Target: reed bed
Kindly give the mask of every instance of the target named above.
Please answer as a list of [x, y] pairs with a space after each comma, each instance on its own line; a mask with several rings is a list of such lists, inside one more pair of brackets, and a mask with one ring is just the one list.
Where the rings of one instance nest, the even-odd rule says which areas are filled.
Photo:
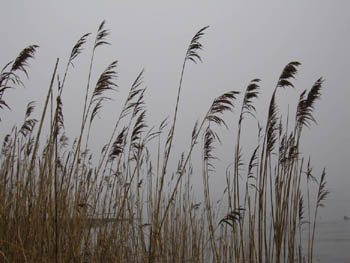
[[[195, 122], [189, 147], [185, 148], [175, 168], [170, 165], [174, 160], [173, 148], [178, 114], [181, 103], [181, 92], [187, 64], [201, 62], [202, 38], [208, 27], [200, 29], [191, 40], [184, 58], [173, 116], [150, 129], [146, 121], [145, 87], [143, 81], [144, 71], [140, 72], [132, 84], [113, 128], [95, 163], [89, 149], [90, 136], [95, 118], [109, 97], [108, 92], [117, 89], [117, 61], [112, 61], [98, 78], [96, 85], [91, 84], [96, 51], [108, 43], [108, 32], [103, 21], [96, 32], [91, 55], [79, 132], [70, 145], [65, 134], [62, 94], [65, 90], [65, 82], [73, 64], [84, 50], [85, 43], [93, 38], [92, 34], [84, 34], [72, 48], [62, 79], [58, 79], [59, 58], [55, 65], [39, 119], [32, 118], [35, 102], [28, 102], [22, 126], [13, 128], [3, 139], [0, 160], [0, 262], [291, 262], [314, 262], [313, 252], [318, 212], [328, 194], [326, 187], [325, 171], [319, 176], [314, 175], [309, 157], [303, 157], [299, 151], [303, 129], [315, 123], [313, 113], [316, 101], [320, 98], [324, 80], [320, 77], [310, 89], [301, 92], [294, 116], [280, 116], [276, 94], [292, 88], [300, 62], [290, 62], [282, 69], [268, 105], [268, 114], [264, 124], [256, 119], [256, 109], [254, 105], [260, 94], [260, 79], [253, 79], [243, 91], [229, 91], [215, 98], [201, 121]], [[222, 126], [228, 128], [226, 115], [238, 119], [237, 129], [230, 131], [236, 138], [233, 146], [232, 163], [226, 173], [226, 187], [220, 204], [213, 202], [209, 175], [215, 173], [215, 150], [221, 142], [218, 130]], [[10, 106], [6, 102], [6, 90], [22, 85], [21, 75], [29, 75], [29, 65], [39, 46], [32, 45], [24, 49], [15, 60], [5, 65], [0, 76], [0, 109], [3, 117]], [[253, 118], [257, 123], [258, 142], [248, 158], [243, 158], [244, 144], [241, 139], [246, 118]], [[203, 200], [195, 200], [192, 182], [193, 176], [202, 176], [203, 184]], [[222, 217], [218, 209], [224, 202], [227, 208]], [[308, 242], [302, 242], [301, 235], [306, 230]], [[201, 167], [195, 167], [193, 159], [200, 160]]]

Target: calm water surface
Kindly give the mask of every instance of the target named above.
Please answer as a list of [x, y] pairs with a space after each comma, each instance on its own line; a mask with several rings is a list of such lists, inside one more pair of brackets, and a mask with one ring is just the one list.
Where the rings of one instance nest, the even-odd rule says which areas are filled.
[[315, 258], [314, 262], [329, 263], [350, 263], [350, 220], [346, 221], [342, 219], [335, 221], [320, 221], [316, 226], [316, 231], [314, 251]]
[[[328, 221], [318, 221], [316, 225], [316, 230], [314, 248], [314, 258], [313, 262], [318, 263], [318, 262], [325, 263], [350, 263], [350, 220], [338, 219], [340, 220]], [[303, 254], [306, 255], [307, 253], [307, 237], [308, 233], [307, 228], [304, 224], [303, 233], [303, 241], [302, 243], [306, 244], [303, 248]], [[299, 237], [297, 233], [296, 239], [298, 240]]]

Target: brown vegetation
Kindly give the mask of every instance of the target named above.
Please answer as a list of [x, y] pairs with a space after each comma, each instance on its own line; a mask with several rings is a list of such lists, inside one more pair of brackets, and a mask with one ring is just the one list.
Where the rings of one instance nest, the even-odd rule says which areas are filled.
[[[254, 102], [259, 96], [259, 79], [252, 80], [243, 94], [242, 106], [237, 110], [239, 91], [229, 91], [214, 99], [204, 118], [194, 126], [191, 143], [180, 159], [176, 171], [172, 172], [168, 165], [173, 145], [185, 67], [187, 63], [202, 61], [199, 52], [202, 48], [200, 41], [207, 27], [200, 30], [192, 39], [186, 53], [181, 74], [175, 111], [163, 146], [163, 135], [169, 123], [165, 119], [159, 126], [158, 130], [148, 129], [144, 99], [143, 72], [138, 75], [131, 88], [107, 143], [102, 149], [97, 166], [92, 164], [88, 149], [90, 132], [96, 115], [108, 98], [105, 92], [116, 88], [117, 61], [113, 61], [99, 77], [94, 88], [91, 83], [95, 51], [107, 44], [108, 31], [104, 22], [98, 28], [92, 52], [80, 129], [73, 144], [69, 148], [64, 131], [63, 105], [61, 97], [69, 69], [81, 53], [90, 34], [84, 34], [72, 49], [62, 80], [56, 81], [58, 60], [55, 67], [39, 121], [31, 117], [35, 106], [34, 101], [28, 104], [23, 125], [12, 129], [11, 133], [4, 137], [0, 158], [0, 257], [2, 262], [296, 262], [312, 262], [317, 213], [328, 193], [325, 187], [325, 170], [318, 181], [313, 175], [310, 162], [306, 165], [299, 151], [303, 128], [314, 123], [313, 111], [315, 103], [320, 97], [323, 79], [318, 79], [309, 91], [303, 91], [300, 96], [294, 121], [279, 116], [277, 102], [277, 92], [294, 87], [291, 81], [295, 78], [300, 62], [290, 62], [281, 73], [268, 106], [268, 114], [265, 126], [258, 125], [258, 144], [245, 165], [242, 153], [241, 135], [244, 120], [256, 113]], [[220, 139], [215, 130], [220, 126], [226, 126], [223, 113], [233, 111], [234, 107], [239, 119], [234, 150], [232, 172], [227, 170], [225, 196], [228, 207], [226, 216], [219, 218], [215, 211], [210, 192], [209, 175], [213, 170], [214, 146]], [[4, 97], [6, 90], [22, 84], [20, 77], [21, 72], [27, 75], [28, 66], [38, 47], [34, 45], [23, 50], [16, 59], [5, 66], [0, 75], [0, 106], [3, 115], [8, 107]], [[204, 196], [202, 203], [196, 203], [192, 197], [191, 179], [193, 175], [192, 162], [193, 148], [202, 146], [202, 172]], [[301, 234], [305, 221], [309, 225], [307, 249], [302, 250]], [[310, 201], [312, 182], [318, 183], [317, 200], [314, 209]], [[172, 179], [171, 192], [165, 191], [165, 184]], [[149, 151], [149, 144], [155, 144], [159, 152]], [[50, 122], [48, 131], [43, 130], [43, 122]], [[304, 200], [307, 200], [307, 218], [304, 212]], [[48, 108], [51, 102], [54, 107], [50, 114]], [[301, 188], [304, 181], [308, 188]]]

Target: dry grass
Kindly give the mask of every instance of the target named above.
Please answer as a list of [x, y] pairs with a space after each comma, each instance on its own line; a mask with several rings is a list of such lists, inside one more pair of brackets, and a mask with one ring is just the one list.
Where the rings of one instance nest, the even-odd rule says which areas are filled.
[[[26, 111], [23, 125], [12, 129], [11, 133], [4, 137], [0, 158], [0, 257], [2, 262], [293, 262], [312, 262], [317, 213], [327, 195], [324, 171], [318, 183], [312, 172], [310, 161], [306, 166], [299, 150], [303, 128], [308, 127], [315, 121], [313, 114], [315, 102], [319, 98], [323, 82], [322, 78], [318, 79], [310, 90], [301, 93], [294, 122], [290, 117], [278, 116], [277, 93], [292, 87], [300, 62], [290, 62], [282, 71], [272, 95], [265, 125], [258, 124], [258, 145], [247, 160], [243, 159], [241, 137], [244, 120], [255, 116], [256, 110], [254, 103], [259, 95], [259, 79], [252, 80], [243, 94], [241, 107], [236, 110], [240, 96], [238, 91], [229, 91], [214, 99], [202, 121], [196, 123], [193, 130], [191, 143], [182, 155], [175, 171], [168, 167], [169, 158], [173, 158], [172, 152], [178, 109], [181, 105], [180, 98], [186, 63], [202, 61], [199, 53], [203, 47], [200, 41], [208, 27], [202, 29], [192, 38], [184, 59], [174, 114], [163, 146], [163, 136], [169, 122], [165, 119], [156, 130], [147, 127], [146, 118], [146, 106], [144, 100], [143, 71], [138, 75], [131, 88], [110, 136], [100, 155], [98, 165], [93, 165], [88, 151], [90, 132], [94, 119], [108, 97], [107, 92], [117, 87], [117, 61], [113, 61], [100, 76], [94, 88], [91, 83], [96, 49], [107, 44], [108, 31], [104, 22], [98, 28], [91, 57], [80, 129], [73, 144], [69, 146], [65, 137], [62, 96], [66, 77], [74, 61], [79, 57], [90, 34], [83, 35], [73, 47], [61, 81], [56, 79], [59, 59], [55, 66], [39, 121], [31, 117], [36, 104], [30, 101]], [[238, 120], [237, 135], [232, 156], [233, 166], [226, 173], [227, 184], [224, 197], [229, 207], [224, 217], [219, 217], [210, 193], [209, 174], [215, 172], [213, 151], [221, 141], [216, 131], [220, 125], [227, 127], [223, 115], [234, 110]], [[7, 89], [22, 85], [20, 74], [28, 75], [29, 60], [33, 58], [38, 47], [34, 45], [23, 50], [16, 59], [5, 66], [0, 75], [0, 107], [4, 115], [8, 106], [4, 98]], [[193, 197], [191, 179], [194, 172], [192, 158], [201, 158], [204, 198], [200, 204]], [[302, 225], [308, 222], [308, 244], [301, 244]], [[202, 155], [198, 157], [193, 156], [193, 149], [201, 146]], [[315, 206], [310, 203], [313, 192], [317, 192]], [[44, 122], [49, 122], [49, 130], [43, 130]], [[318, 190], [313, 191], [314, 183], [318, 185]], [[53, 109], [50, 114], [48, 107], [51, 103]], [[305, 182], [307, 188], [300, 187]]]

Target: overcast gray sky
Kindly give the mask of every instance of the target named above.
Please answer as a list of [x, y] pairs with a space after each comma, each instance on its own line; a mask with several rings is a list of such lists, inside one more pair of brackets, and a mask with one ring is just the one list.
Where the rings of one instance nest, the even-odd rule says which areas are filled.
[[[322, 100], [317, 102], [315, 115], [319, 125], [305, 131], [303, 153], [311, 156], [316, 173], [320, 174], [325, 165], [328, 173], [328, 186], [331, 192], [328, 203], [327, 214], [340, 215], [349, 214], [350, 186], [349, 162], [350, 158], [349, 84], [350, 68], [350, 1], [219, 1], [142, 1], [94, 0], [56, 1], [39, 0], [35, 1], [3, 1], [0, 22], [1, 43], [0, 62], [2, 66], [14, 58], [28, 44], [40, 45], [35, 61], [31, 61], [30, 79], [25, 81], [26, 89], [17, 89], [6, 94], [6, 99], [14, 111], [2, 113], [3, 125], [0, 130], [4, 135], [15, 122], [21, 122], [26, 103], [31, 100], [38, 100], [38, 112], [45, 95], [56, 58], [60, 56], [61, 62], [59, 70], [61, 76], [72, 46], [83, 34], [89, 32], [95, 33], [102, 20], [106, 19], [106, 26], [111, 32], [108, 41], [112, 44], [97, 50], [93, 82], [109, 63], [115, 59], [119, 60], [118, 73], [119, 93], [115, 94], [115, 102], [107, 104], [100, 116], [99, 125], [104, 125], [104, 130], [110, 129], [118, 113], [118, 105], [122, 103], [131, 84], [141, 69], [145, 67], [145, 84], [148, 88], [147, 97], [149, 122], [154, 125], [173, 112], [180, 72], [187, 45], [194, 34], [203, 26], [210, 25], [203, 39], [202, 64], [188, 66], [185, 75], [177, 134], [189, 138], [184, 141], [178, 139], [177, 150], [186, 150], [193, 124], [197, 119], [203, 117], [213, 98], [229, 90], [243, 91], [252, 78], [261, 78], [261, 96], [257, 105], [260, 121], [266, 120], [266, 108], [280, 72], [288, 62], [296, 60], [302, 63], [295, 82], [296, 90], [281, 92], [278, 98], [278, 104], [294, 107], [301, 91], [310, 88], [321, 75], [325, 78]], [[76, 62], [68, 77], [66, 91], [63, 97], [65, 120], [68, 134], [75, 134], [78, 128], [75, 124], [81, 113], [82, 107], [76, 106], [82, 103], [86, 83], [89, 57], [93, 40], [92, 36], [84, 52]], [[232, 152], [234, 134], [223, 135], [228, 142], [218, 150], [225, 155], [221, 164], [225, 168], [230, 159], [225, 153]], [[95, 137], [93, 142], [100, 146], [106, 141], [104, 135]], [[247, 138], [257, 132], [246, 130]], [[94, 131], [99, 135], [104, 132]]]

